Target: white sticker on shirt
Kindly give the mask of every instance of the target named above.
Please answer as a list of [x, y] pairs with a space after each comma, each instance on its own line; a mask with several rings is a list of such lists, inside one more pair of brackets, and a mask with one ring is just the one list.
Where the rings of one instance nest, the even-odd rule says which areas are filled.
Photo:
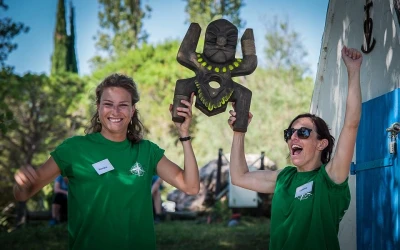
[[96, 171], [99, 175], [103, 174], [112, 170], [114, 170], [114, 168], [108, 159], [105, 159], [103, 160], [93, 164], [92, 165]]
[[306, 199], [313, 194], [311, 193], [313, 188], [313, 181], [311, 181], [307, 183], [296, 188], [295, 198], [297, 198], [301, 200]]

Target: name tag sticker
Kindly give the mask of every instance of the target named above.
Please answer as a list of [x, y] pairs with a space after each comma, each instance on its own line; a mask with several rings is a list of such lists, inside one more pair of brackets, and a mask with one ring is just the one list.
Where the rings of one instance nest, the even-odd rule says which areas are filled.
[[307, 183], [296, 188], [295, 198], [302, 196], [308, 193], [311, 193], [313, 186], [313, 181], [311, 181]]
[[112, 170], [114, 170], [114, 167], [113, 167], [108, 159], [105, 159], [103, 160], [93, 164], [92, 165], [96, 171], [99, 175], [103, 174]]

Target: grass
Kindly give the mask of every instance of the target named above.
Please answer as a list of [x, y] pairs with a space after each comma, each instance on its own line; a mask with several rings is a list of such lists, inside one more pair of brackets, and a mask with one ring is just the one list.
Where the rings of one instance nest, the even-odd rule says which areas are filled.
[[[269, 239], [269, 220], [265, 218], [244, 217], [237, 226], [232, 227], [228, 227], [226, 223], [218, 223], [208, 224], [197, 221], [166, 221], [156, 225], [155, 227], [157, 238], [157, 249], [161, 250], [166, 249], [170, 250], [191, 249], [191, 250], [202, 249], [268, 249]], [[67, 249], [67, 229], [66, 224], [50, 227], [45, 223], [40, 225], [30, 225], [10, 233], [0, 233], [0, 243], [1, 249], [61, 250]]]

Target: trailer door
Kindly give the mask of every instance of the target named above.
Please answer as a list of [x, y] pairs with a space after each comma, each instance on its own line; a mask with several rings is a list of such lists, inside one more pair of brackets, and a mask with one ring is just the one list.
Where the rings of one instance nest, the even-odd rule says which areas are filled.
[[356, 174], [357, 247], [357, 249], [364, 250], [370, 249], [373, 250], [400, 250], [400, 187], [399, 142], [397, 131], [400, 127], [400, 113], [399, 109], [400, 99], [400, 89], [396, 89], [386, 94], [363, 103], [362, 110], [361, 121], [357, 138], [356, 149], [356, 163], [351, 167], [352, 174]]

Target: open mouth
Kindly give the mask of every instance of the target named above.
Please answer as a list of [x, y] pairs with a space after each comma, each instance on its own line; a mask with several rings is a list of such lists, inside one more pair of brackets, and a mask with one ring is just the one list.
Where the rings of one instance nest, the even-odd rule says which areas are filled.
[[302, 152], [303, 148], [301, 146], [297, 145], [292, 145], [291, 150], [291, 155], [298, 155]]
[[124, 119], [120, 118], [108, 118], [109, 121], [113, 123], [118, 123], [122, 121]]

